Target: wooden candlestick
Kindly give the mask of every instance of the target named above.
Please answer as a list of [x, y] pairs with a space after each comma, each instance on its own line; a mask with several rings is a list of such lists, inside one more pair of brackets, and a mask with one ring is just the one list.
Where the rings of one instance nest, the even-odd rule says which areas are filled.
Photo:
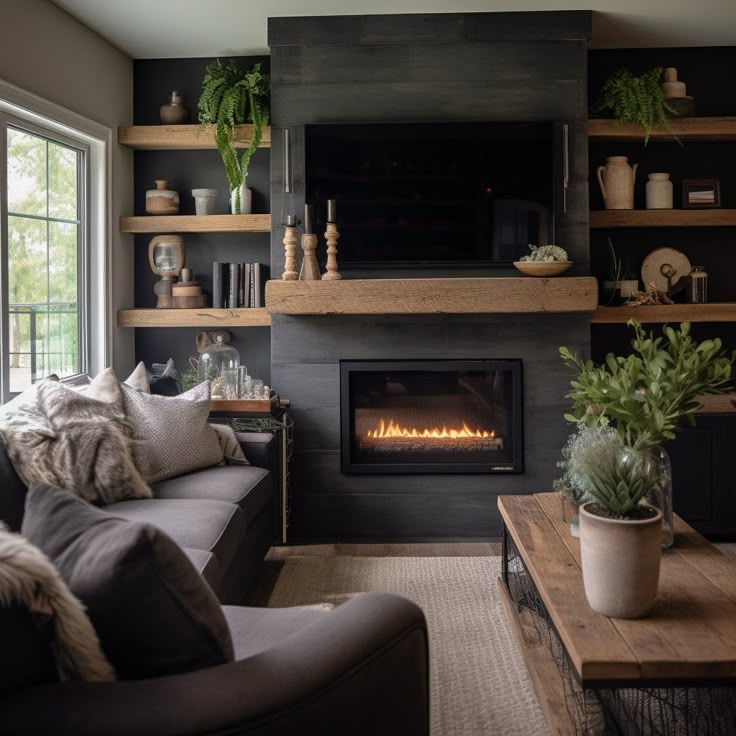
[[304, 252], [301, 269], [299, 276], [299, 280], [320, 280], [321, 276], [319, 266], [316, 255], [316, 251], [318, 243], [318, 239], [316, 234], [306, 233], [302, 235], [301, 246]]
[[297, 280], [299, 275], [296, 269], [296, 257], [297, 235], [297, 229], [295, 225], [287, 225], [284, 229], [284, 235], [283, 242], [285, 249], [285, 261], [284, 270], [282, 274], [282, 280]]
[[327, 257], [326, 272], [321, 276], [322, 280], [340, 280], [342, 277], [338, 270], [337, 255], [337, 242], [340, 236], [335, 222], [328, 222], [326, 225], [326, 231], [324, 234], [327, 244]]

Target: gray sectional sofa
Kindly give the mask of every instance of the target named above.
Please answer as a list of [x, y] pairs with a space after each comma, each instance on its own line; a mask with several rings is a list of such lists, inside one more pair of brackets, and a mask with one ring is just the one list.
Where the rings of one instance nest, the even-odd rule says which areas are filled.
[[[25, 608], [0, 606], [0, 648], [6, 655], [0, 667], [0, 733], [45, 736], [233, 736], [243, 734], [258, 736], [426, 736], [429, 732], [429, 660], [427, 627], [422, 611], [412, 602], [391, 594], [366, 593], [329, 611], [301, 609], [263, 609], [223, 604], [222, 609], [234, 645], [235, 661], [180, 674], [114, 682], [58, 682], [47, 641], [39, 642], [37, 624]], [[272, 473], [275, 454], [271, 436], [250, 434], [238, 437], [252, 466], [217, 466], [154, 484], [154, 499], [120, 502], [105, 508], [117, 516], [150, 523], [162, 529], [178, 543], [225, 604], [242, 601], [276, 532], [276, 498]], [[0, 443], [0, 519], [17, 532], [21, 527], [26, 491]]]
[[[148, 522], [162, 529], [181, 547], [223, 603], [233, 604], [242, 603], [270, 546], [276, 538], [277, 514], [275, 482], [277, 462], [275, 442], [271, 434], [264, 433], [239, 433], [238, 438], [251, 465], [247, 466], [226, 465], [208, 468], [153, 484], [154, 499], [124, 501], [105, 507], [118, 517]], [[0, 517], [14, 532], [20, 529], [26, 490], [9, 461], [4, 446], [0, 446]]]

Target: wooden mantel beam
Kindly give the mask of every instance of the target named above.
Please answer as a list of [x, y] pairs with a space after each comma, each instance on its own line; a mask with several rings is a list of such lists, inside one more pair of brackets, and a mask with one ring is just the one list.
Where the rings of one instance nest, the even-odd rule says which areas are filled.
[[520, 277], [498, 278], [346, 279], [338, 281], [269, 281], [266, 286], [266, 309], [271, 314], [310, 315], [371, 314], [453, 314], [582, 313], [595, 311], [597, 303], [597, 280], [592, 277], [567, 277], [545, 278]]

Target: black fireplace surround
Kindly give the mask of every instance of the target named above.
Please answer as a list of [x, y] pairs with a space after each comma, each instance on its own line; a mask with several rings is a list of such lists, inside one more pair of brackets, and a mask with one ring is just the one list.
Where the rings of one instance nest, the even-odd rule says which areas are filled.
[[343, 473], [519, 473], [523, 472], [522, 389], [522, 365], [520, 360], [480, 360], [474, 360], [340, 361], [341, 399], [341, 457]]

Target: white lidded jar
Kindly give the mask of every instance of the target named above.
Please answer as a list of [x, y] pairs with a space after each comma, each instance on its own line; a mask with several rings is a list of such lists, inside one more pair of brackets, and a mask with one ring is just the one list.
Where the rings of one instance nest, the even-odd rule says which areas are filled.
[[673, 209], [673, 185], [669, 178], [669, 173], [661, 172], [656, 173], [649, 173], [646, 185], [646, 209]]

